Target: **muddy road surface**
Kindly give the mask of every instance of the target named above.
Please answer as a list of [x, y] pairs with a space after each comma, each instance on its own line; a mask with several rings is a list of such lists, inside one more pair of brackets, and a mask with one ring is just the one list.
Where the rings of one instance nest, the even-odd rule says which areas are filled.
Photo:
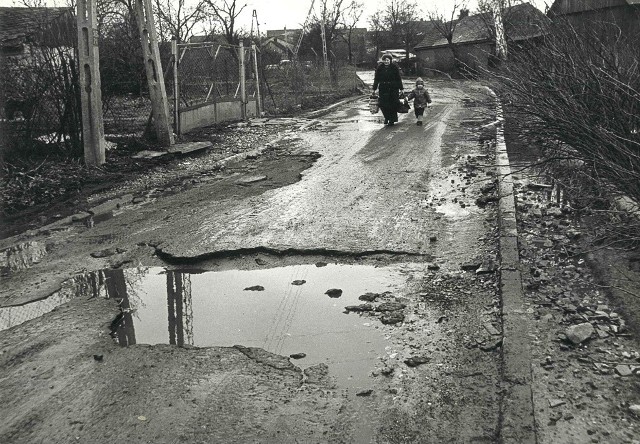
[[[95, 199], [108, 197], [121, 203], [103, 217], [78, 215], [67, 222], [4, 240], [1, 312], [0, 443], [111, 443], [115, 441], [155, 443], [402, 443], [497, 442], [500, 438], [501, 328], [497, 278], [496, 211], [492, 196], [495, 176], [493, 152], [478, 142], [478, 127], [491, 119], [490, 99], [478, 85], [437, 82], [431, 87], [434, 103], [421, 128], [409, 113], [394, 127], [383, 127], [381, 115], [370, 115], [365, 99], [353, 101], [316, 120], [284, 120], [278, 140], [267, 141], [258, 154], [219, 170], [206, 171], [206, 153], [187, 160], [198, 173], [185, 171], [181, 186], [165, 187], [150, 174], [147, 181], [126, 184]], [[255, 121], [237, 131], [247, 131], [266, 122]]]

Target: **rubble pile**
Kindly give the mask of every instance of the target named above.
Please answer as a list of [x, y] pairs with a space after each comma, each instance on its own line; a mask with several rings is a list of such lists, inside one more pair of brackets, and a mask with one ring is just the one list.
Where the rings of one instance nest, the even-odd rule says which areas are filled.
[[[581, 442], [634, 442], [640, 432], [640, 418], [634, 414], [640, 401], [640, 357], [635, 340], [629, 332], [625, 321], [608, 299], [606, 289], [601, 286], [590, 265], [595, 260], [590, 252], [593, 247], [587, 226], [564, 198], [562, 191], [549, 183], [540, 183], [520, 178], [516, 183], [516, 197], [521, 267], [526, 296], [532, 307], [535, 322], [533, 334], [535, 338], [533, 350], [534, 393], [537, 419], [548, 442], [567, 438], [567, 434]], [[583, 435], [584, 441], [576, 436]]]

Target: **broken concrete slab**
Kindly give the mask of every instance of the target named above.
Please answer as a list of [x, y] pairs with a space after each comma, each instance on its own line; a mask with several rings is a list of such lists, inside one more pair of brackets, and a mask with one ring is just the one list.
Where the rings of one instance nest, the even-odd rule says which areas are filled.
[[185, 154], [194, 152], [206, 149], [211, 147], [214, 145], [210, 142], [188, 142], [186, 143], [176, 144], [168, 148], [167, 151], [168, 153], [177, 154]]
[[150, 159], [159, 157], [163, 156], [167, 154], [165, 151], [156, 151], [144, 150], [139, 152], [132, 156], [132, 158], [139, 159]]
[[94, 219], [99, 218], [107, 215], [112, 216], [113, 211], [117, 210], [124, 205], [132, 202], [134, 196], [131, 194], [127, 194], [118, 198], [109, 200], [87, 210], [93, 215]]

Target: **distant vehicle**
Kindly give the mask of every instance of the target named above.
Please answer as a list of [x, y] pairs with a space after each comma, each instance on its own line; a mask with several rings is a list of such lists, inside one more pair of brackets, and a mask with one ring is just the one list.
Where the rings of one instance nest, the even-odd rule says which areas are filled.
[[[388, 49], [380, 52], [378, 62], [382, 63], [381, 57], [386, 53], [391, 54], [393, 63], [397, 63], [402, 60], [406, 59], [407, 51], [403, 49]], [[409, 53], [409, 58], [411, 59], [416, 57], [414, 53]]]
[[282, 68], [287, 68], [291, 66], [293, 62], [290, 60], [284, 59], [279, 62], [279, 67]]

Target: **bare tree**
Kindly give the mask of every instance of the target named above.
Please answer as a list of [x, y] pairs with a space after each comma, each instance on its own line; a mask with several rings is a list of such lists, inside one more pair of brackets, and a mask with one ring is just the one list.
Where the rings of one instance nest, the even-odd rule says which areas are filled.
[[419, 8], [415, 0], [388, 0], [384, 10], [384, 20], [387, 28], [391, 33], [397, 45], [402, 45], [406, 46], [409, 41], [415, 40], [415, 35], [420, 28], [416, 25], [419, 20]]
[[513, 12], [513, 6], [525, 3], [525, 0], [478, 0], [478, 10], [485, 24], [488, 34], [492, 41], [496, 41], [496, 53], [495, 55], [497, 60], [506, 60], [508, 51], [506, 34], [505, 33], [505, 24], [510, 23]]
[[368, 21], [369, 25], [370, 33], [370, 37], [375, 47], [374, 59], [378, 61], [379, 54], [382, 48], [388, 44], [389, 38], [389, 33], [384, 24], [383, 14], [383, 10], [377, 10], [374, 14], [370, 16]]
[[450, 16], [448, 17], [442, 12], [435, 9], [429, 12], [428, 13], [428, 17], [431, 22], [440, 35], [445, 38], [454, 58], [454, 66], [457, 71], [460, 67], [460, 62], [457, 45], [454, 42], [454, 38], [457, 26], [460, 20], [456, 20], [456, 14], [462, 11], [467, 11], [468, 0], [455, 0], [452, 7]]
[[347, 44], [348, 50], [349, 64], [353, 64], [352, 38], [354, 30], [363, 13], [363, 3], [359, 2], [356, 0], [352, 0], [345, 11], [342, 23], [343, 31], [341, 35]]
[[191, 6], [187, 5], [187, 0], [154, 0], [154, 3], [157, 20], [156, 26], [158, 27], [161, 41], [167, 41], [174, 37], [180, 42], [186, 42], [191, 36], [195, 27], [203, 22], [205, 18], [204, 5], [204, 0], [199, 0], [199, 2]]
[[383, 7], [371, 16], [369, 20], [370, 25], [374, 31], [374, 38], [376, 41], [376, 52], [378, 53], [380, 49], [380, 44], [384, 43], [385, 46], [402, 47], [406, 52], [405, 56], [408, 61], [411, 49], [416, 45], [424, 38], [425, 22], [420, 16], [420, 8], [415, 0], [387, 0]]
[[214, 17], [214, 21], [218, 23], [222, 29], [227, 43], [234, 45], [238, 44], [240, 40], [240, 33], [235, 25], [237, 25], [236, 21], [239, 16], [246, 7], [247, 3], [239, 7], [237, 0], [204, 0], [204, 2]]
[[317, 23], [324, 23], [325, 38], [328, 54], [332, 51], [334, 42], [337, 38], [339, 34], [339, 27], [342, 22], [342, 17], [348, 8], [344, 6], [344, 0], [320, 0], [320, 15], [315, 15], [313, 20]]

